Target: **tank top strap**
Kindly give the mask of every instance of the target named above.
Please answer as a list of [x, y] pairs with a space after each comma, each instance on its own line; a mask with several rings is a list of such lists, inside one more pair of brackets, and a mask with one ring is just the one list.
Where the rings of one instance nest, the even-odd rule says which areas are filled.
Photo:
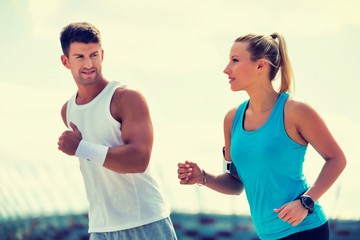
[[243, 116], [246, 109], [250, 100], [249, 99], [240, 104], [240, 105], [237, 110], [233, 121], [231, 134], [233, 135], [236, 130], [237, 127], [242, 127], [243, 123]]
[[[283, 128], [284, 124], [284, 109], [285, 103], [287, 100], [289, 96], [287, 93], [282, 92], [279, 96], [277, 101], [271, 114], [271, 119], [269, 124], [276, 124], [281, 128]], [[275, 121], [272, 123], [270, 122]]]
[[110, 106], [111, 101], [115, 92], [118, 88], [123, 88], [127, 86], [121, 83], [116, 81], [113, 81], [109, 83], [109, 86], [106, 94], [107, 94], [106, 104], [108, 104], [105, 106]]

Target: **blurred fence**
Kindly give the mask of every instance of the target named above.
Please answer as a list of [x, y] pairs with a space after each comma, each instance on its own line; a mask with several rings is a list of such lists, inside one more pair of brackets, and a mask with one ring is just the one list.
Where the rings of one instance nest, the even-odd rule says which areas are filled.
[[[211, 214], [198, 214], [178, 213], [174, 212], [171, 216], [177, 235], [179, 240], [230, 240], [234, 239], [239, 240], [259, 240], [256, 233], [249, 216]], [[74, 214], [72, 215], [49, 216], [10, 220], [0, 222], [0, 232], [1, 240], [71, 240], [84, 240], [89, 238], [87, 231], [87, 226], [88, 220], [86, 214]], [[331, 234], [331, 240], [359, 240], [360, 232], [360, 222], [348, 220], [330, 220]]]
[[[87, 227], [88, 223], [87, 214], [87, 205], [82, 180], [78, 167], [74, 167], [73, 163], [54, 164], [41, 162], [34, 164], [0, 162], [0, 240], [50, 240], [54, 239], [77, 240], [88, 239]], [[251, 240], [257, 240], [258, 238], [249, 216], [205, 213], [200, 212], [196, 214], [173, 212], [171, 217], [175, 227], [179, 240], [189, 240], [193, 239], [208, 240], [236, 239]], [[360, 221], [352, 220], [342, 220], [330, 219], [331, 240], [360, 240]]]

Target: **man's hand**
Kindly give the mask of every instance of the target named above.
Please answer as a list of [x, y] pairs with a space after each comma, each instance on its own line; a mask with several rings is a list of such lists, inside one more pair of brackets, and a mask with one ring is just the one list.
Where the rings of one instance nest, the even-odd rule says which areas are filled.
[[71, 156], [75, 155], [76, 150], [79, 144], [82, 139], [82, 135], [76, 125], [71, 122], [70, 121], [70, 125], [73, 131], [68, 130], [63, 132], [61, 136], [59, 138], [58, 145], [58, 149], [63, 152]]

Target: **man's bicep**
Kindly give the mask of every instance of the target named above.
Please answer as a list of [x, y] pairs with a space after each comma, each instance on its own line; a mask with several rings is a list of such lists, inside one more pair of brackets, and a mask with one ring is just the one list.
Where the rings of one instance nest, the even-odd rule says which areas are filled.
[[133, 143], [138, 144], [152, 142], [153, 132], [151, 121], [145, 117], [140, 117], [136, 119], [124, 119], [122, 123], [122, 138], [125, 144]]
[[145, 100], [141, 95], [132, 93], [130, 97], [129, 95], [130, 100], [123, 109], [122, 114], [122, 123], [121, 121], [122, 129], [122, 137], [125, 144], [129, 143], [140, 144], [152, 144], [153, 138], [153, 131], [152, 124], [147, 104]]

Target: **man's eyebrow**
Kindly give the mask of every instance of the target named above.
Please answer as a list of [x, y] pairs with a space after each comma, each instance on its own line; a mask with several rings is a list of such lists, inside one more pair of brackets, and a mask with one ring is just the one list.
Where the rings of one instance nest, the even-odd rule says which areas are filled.
[[77, 56], [83, 56], [83, 54], [82, 54], [75, 53], [71, 55], [74, 56], [76, 57]]
[[[77, 57], [80, 56], [84, 56], [84, 54], [75, 53], [71, 55]], [[99, 51], [95, 51], [91, 53], [89, 54], [91, 55], [99, 53], [97, 52]]]

